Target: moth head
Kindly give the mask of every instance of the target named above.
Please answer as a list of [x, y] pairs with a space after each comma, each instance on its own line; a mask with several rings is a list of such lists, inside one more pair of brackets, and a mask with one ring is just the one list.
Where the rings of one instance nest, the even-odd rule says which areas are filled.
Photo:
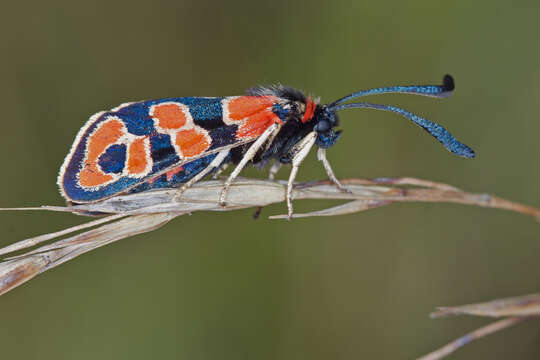
[[341, 131], [335, 131], [335, 127], [339, 126], [339, 120], [336, 112], [331, 110], [327, 105], [319, 105], [315, 106], [313, 118], [311, 120], [314, 124], [313, 130], [317, 133], [317, 137], [316, 142], [317, 146], [324, 148], [328, 148], [334, 145], [341, 135]]

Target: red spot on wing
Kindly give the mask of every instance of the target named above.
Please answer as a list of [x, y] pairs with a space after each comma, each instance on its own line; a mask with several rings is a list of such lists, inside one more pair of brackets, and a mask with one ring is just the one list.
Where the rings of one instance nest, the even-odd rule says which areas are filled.
[[238, 122], [238, 129], [235, 136], [240, 139], [254, 139], [261, 135], [268, 127], [277, 122], [282, 123], [281, 119], [277, 115], [273, 113], [272, 108], [278, 102], [278, 98], [271, 96], [240, 96], [229, 101], [227, 105], [228, 119], [234, 122]]
[[160, 176], [155, 176], [157, 177], [150, 178], [148, 181], [149, 184], [151, 185], [160, 178], [158, 177]]
[[89, 136], [87, 148], [87, 155], [84, 165], [79, 174], [79, 182], [81, 186], [89, 187], [98, 186], [109, 181], [113, 178], [112, 175], [103, 173], [97, 166], [97, 162], [98, 158], [108, 146], [115, 143], [124, 133], [123, 125], [120, 120], [112, 119], [102, 123], [93, 134]]
[[145, 145], [144, 138], [137, 138], [129, 144], [128, 153], [128, 157], [127, 170], [129, 174], [134, 175], [144, 174], [147, 168], [148, 164], [147, 155]]
[[210, 146], [210, 143], [205, 135], [195, 129], [190, 129], [177, 132], [175, 141], [181, 152], [184, 158], [192, 157], [200, 154], [207, 150]]
[[230, 120], [242, 120], [252, 115], [260, 112], [268, 108], [270, 108], [277, 102], [277, 98], [272, 96], [241, 96], [230, 101], [228, 105], [229, 114]]
[[309, 121], [313, 118], [316, 106], [316, 103], [314, 102], [309, 98], [308, 98], [306, 103], [306, 107], [303, 118], [302, 117], [302, 122], [305, 123]]
[[259, 136], [270, 126], [276, 122], [280, 122], [279, 117], [272, 112], [267, 110], [249, 116], [244, 123], [240, 125], [236, 133], [237, 137], [242, 139], [249, 138], [255, 138]]
[[172, 169], [167, 172], [166, 173], [166, 177], [167, 181], [171, 181], [175, 175], [184, 170], [182, 166], [179, 166]]
[[183, 126], [186, 122], [186, 115], [183, 110], [178, 104], [170, 103], [164, 103], [153, 107], [153, 111], [152, 116], [158, 120], [158, 126], [164, 129], [178, 129]]

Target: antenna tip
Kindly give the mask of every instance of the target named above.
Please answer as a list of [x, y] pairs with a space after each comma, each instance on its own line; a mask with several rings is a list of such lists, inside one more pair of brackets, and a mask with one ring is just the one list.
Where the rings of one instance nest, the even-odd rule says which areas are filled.
[[448, 74], [444, 76], [443, 81], [443, 86], [446, 92], [450, 92], [454, 90], [455, 88], [455, 83], [453, 77], [450, 75]]
[[467, 150], [462, 153], [462, 156], [466, 158], [471, 158], [471, 159], [476, 157], [476, 155], [473, 149], [469, 148]]
[[475, 158], [476, 155], [474, 150], [466, 145], [459, 142], [459, 141], [455, 140], [450, 144], [444, 144], [445, 147], [452, 152], [457, 155], [466, 158]]

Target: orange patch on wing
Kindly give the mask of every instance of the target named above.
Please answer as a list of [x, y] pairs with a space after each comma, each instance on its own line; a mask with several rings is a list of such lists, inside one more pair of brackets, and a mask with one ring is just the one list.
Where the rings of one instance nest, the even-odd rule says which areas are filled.
[[113, 144], [122, 136], [124, 132], [123, 125], [118, 119], [114, 119], [103, 122], [93, 134], [89, 137], [87, 149], [87, 163], [94, 163], [97, 159], [109, 145]]
[[241, 120], [252, 115], [260, 112], [268, 108], [271, 108], [277, 100], [277, 98], [270, 96], [242, 96], [232, 100], [228, 103], [229, 117], [233, 120]]
[[128, 158], [127, 169], [129, 174], [137, 175], [145, 172], [148, 164], [144, 138], [136, 138], [130, 145], [128, 151]]
[[171, 181], [175, 175], [184, 170], [182, 166], [178, 166], [166, 172], [166, 177], [167, 181]]
[[97, 168], [95, 164], [88, 164], [80, 171], [79, 176], [79, 182], [81, 186], [89, 187], [98, 186], [107, 182], [113, 178], [110, 174], [105, 174]]
[[279, 117], [270, 111], [263, 111], [249, 117], [244, 124], [239, 127], [236, 134], [238, 138], [255, 138], [259, 136], [270, 126], [276, 122], [280, 122]]
[[182, 155], [186, 158], [192, 157], [200, 154], [209, 148], [210, 144], [204, 134], [194, 129], [189, 129], [191, 130], [186, 130], [177, 132], [175, 141], [181, 151]]
[[123, 125], [118, 119], [112, 119], [102, 123], [97, 129], [89, 138], [87, 148], [87, 157], [83, 168], [79, 174], [79, 182], [81, 186], [89, 187], [98, 186], [109, 181], [113, 178], [112, 175], [103, 173], [97, 166], [98, 158], [109, 145], [113, 144], [123, 135], [124, 131]]
[[183, 110], [179, 105], [175, 104], [163, 104], [154, 106], [153, 111], [153, 117], [158, 119], [158, 124], [161, 128], [166, 129], [178, 129], [183, 126], [186, 122], [186, 116]]

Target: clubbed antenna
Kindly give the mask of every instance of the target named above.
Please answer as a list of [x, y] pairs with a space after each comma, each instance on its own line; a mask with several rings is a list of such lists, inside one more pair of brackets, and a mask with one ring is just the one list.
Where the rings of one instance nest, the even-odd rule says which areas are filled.
[[404, 109], [394, 106], [363, 102], [359, 103], [352, 103], [332, 106], [328, 109], [334, 112], [352, 108], [367, 108], [393, 112], [406, 117], [425, 130], [434, 137], [447, 149], [456, 155], [468, 158], [475, 158], [475, 153], [471, 148], [460, 142], [454, 137], [443, 127], [427, 119], [423, 118]]
[[443, 85], [420, 85], [398, 86], [375, 88], [360, 91], [353, 93], [335, 101], [327, 106], [331, 107], [340, 104], [355, 98], [371, 95], [394, 93], [412, 94], [440, 98], [447, 97], [451, 94], [455, 87], [454, 81], [452, 75], [445, 75], [443, 79]]

